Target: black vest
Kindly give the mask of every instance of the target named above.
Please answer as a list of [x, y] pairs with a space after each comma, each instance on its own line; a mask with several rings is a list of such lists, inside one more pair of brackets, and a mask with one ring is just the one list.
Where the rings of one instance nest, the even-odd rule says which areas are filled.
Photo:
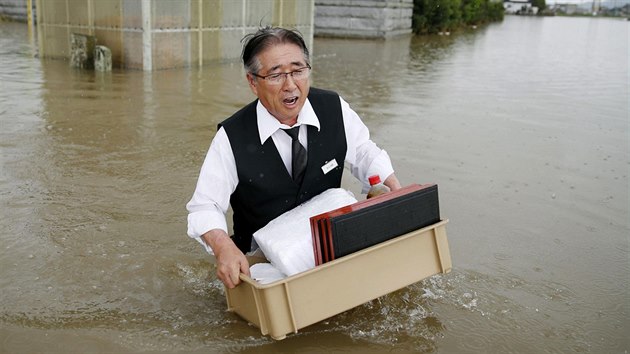
[[[308, 126], [307, 167], [302, 186], [298, 186], [290, 176], [271, 137], [261, 145], [258, 131], [256, 110], [257, 100], [249, 104], [219, 125], [225, 129], [234, 154], [239, 182], [230, 200], [233, 211], [233, 219], [234, 241], [241, 251], [246, 252], [250, 250], [252, 235], [276, 217], [330, 188], [340, 188], [347, 146], [339, 96], [334, 92], [311, 88], [309, 92], [308, 98], [320, 122], [320, 132], [316, 127]], [[334, 158], [339, 166], [325, 174], [321, 167]]]

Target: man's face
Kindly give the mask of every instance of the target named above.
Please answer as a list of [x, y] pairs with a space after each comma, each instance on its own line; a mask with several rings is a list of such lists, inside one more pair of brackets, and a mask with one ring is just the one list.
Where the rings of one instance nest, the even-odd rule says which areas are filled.
[[[289, 74], [282, 83], [275, 85], [270, 84], [267, 80], [255, 77], [248, 73], [247, 78], [251, 89], [266, 109], [277, 119], [282, 123], [291, 126], [297, 122], [297, 117], [306, 100], [309, 90], [310, 83], [308, 77], [297, 81]], [[287, 73], [307, 66], [303, 53], [299, 46], [292, 44], [278, 44], [258, 54], [258, 58], [261, 68], [257, 75], [265, 76], [276, 73]]]

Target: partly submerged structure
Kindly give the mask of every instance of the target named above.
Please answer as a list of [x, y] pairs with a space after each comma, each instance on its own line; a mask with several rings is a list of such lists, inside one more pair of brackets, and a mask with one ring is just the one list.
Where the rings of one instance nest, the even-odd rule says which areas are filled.
[[19, 20], [27, 14], [28, 3], [34, 10], [29, 18], [36, 19], [39, 53], [41, 57], [71, 59], [72, 34], [94, 36], [96, 44], [105, 46], [111, 49], [113, 67], [149, 70], [202, 65], [211, 61], [237, 59], [240, 54], [242, 37], [263, 25], [282, 26], [299, 30], [304, 36], [310, 47], [314, 36], [365, 38], [384, 38], [411, 33], [411, 22], [414, 0], [175, 0], [66, 0], [62, 1], [40, 0], [0, 0], [0, 16], [4, 13], [7, 18]]

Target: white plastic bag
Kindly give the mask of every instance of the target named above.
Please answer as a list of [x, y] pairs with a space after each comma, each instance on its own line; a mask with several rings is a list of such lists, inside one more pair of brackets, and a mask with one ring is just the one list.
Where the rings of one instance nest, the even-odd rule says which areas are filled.
[[310, 224], [310, 217], [324, 213], [357, 202], [354, 196], [351, 192], [341, 188], [334, 188], [326, 191], [269, 222], [266, 226], [254, 233], [253, 237], [269, 261], [279, 270], [287, 276], [293, 275], [315, 267], [315, 263]]
[[285, 275], [276, 268], [270, 263], [258, 263], [250, 266], [250, 272], [251, 278], [262, 284], [267, 284], [285, 278]]

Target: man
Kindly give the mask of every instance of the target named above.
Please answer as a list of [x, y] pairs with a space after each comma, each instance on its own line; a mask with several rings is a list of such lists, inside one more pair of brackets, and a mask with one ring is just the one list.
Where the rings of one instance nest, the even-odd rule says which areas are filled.
[[[249, 274], [249, 264], [244, 254], [251, 250], [252, 234], [274, 218], [330, 188], [338, 188], [341, 183], [344, 161], [349, 163], [353, 175], [363, 183], [365, 191], [369, 187], [368, 176], [378, 174], [392, 191], [400, 188], [388, 155], [369, 140], [369, 132], [358, 116], [343, 99], [333, 92], [310, 88], [309, 78], [311, 69], [308, 50], [299, 32], [274, 27], [265, 27], [245, 37], [242, 57], [249, 86], [258, 99], [248, 105], [220, 124], [202, 167], [196, 189], [188, 205], [188, 235], [203, 243], [216, 257], [218, 278], [230, 289], [239, 284], [239, 273]], [[230, 203], [234, 212], [233, 237], [228, 237], [225, 214]]]

